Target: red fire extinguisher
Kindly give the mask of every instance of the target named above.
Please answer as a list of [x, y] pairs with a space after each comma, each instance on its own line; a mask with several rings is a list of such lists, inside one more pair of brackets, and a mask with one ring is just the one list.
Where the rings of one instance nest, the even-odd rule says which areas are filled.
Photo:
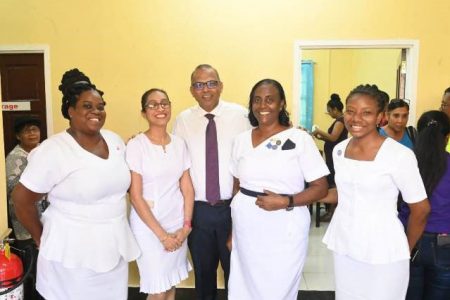
[[10, 252], [10, 247], [8, 241], [0, 241], [0, 300], [23, 300], [23, 285], [22, 280], [23, 272], [23, 265], [21, 259], [15, 254]]

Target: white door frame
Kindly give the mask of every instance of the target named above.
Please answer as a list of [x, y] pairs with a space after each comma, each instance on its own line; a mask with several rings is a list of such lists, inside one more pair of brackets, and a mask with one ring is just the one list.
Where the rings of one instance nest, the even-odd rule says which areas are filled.
[[299, 104], [300, 94], [301, 70], [302, 50], [323, 49], [387, 49], [391, 48], [406, 49], [406, 68], [405, 91], [405, 98], [410, 100], [410, 111], [409, 124], [416, 124], [416, 105], [418, 69], [419, 45], [419, 40], [296, 40], [294, 43], [294, 69], [293, 80], [292, 121], [294, 126], [299, 125]]
[[53, 133], [53, 124], [52, 103], [51, 90], [50, 61], [50, 50], [48, 45], [0, 45], [0, 54], [17, 54], [38, 53], [42, 53], [44, 56], [44, 78], [45, 86], [46, 108], [47, 137], [50, 137]]

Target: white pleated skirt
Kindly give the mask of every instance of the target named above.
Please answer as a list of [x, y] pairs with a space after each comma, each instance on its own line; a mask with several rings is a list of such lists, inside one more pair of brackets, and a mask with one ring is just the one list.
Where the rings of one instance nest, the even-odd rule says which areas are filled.
[[47, 300], [108, 300], [112, 299], [119, 300], [126, 300], [128, 292], [128, 263], [122, 259], [119, 262], [112, 270], [105, 272], [96, 272], [92, 270], [84, 268], [66, 268], [60, 263], [48, 260], [39, 254], [37, 264], [37, 275], [36, 288], [43, 297]]
[[400, 300], [405, 298], [409, 281], [409, 260], [403, 260], [386, 264], [370, 264], [354, 260], [347, 256], [334, 252], [334, 264], [336, 288], [336, 300]]
[[[192, 269], [187, 257], [187, 240], [185, 240], [180, 248], [173, 252], [167, 252], [162, 244], [152, 231], [146, 226], [139, 229], [132, 228], [139, 246], [142, 250], [142, 254], [137, 260], [140, 278], [140, 293], [155, 294], [164, 292], [170, 289], [188, 277], [189, 273]], [[164, 228], [169, 232], [174, 232], [183, 225], [179, 224], [170, 228]]]

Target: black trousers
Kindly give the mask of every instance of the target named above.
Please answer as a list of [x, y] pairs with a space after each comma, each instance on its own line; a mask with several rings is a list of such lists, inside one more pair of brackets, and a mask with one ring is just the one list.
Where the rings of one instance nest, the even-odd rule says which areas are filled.
[[205, 202], [199, 201], [195, 201], [191, 232], [188, 239], [188, 244], [191, 254], [193, 262], [195, 275], [195, 281], [196, 299], [201, 300], [215, 300], [217, 297], [217, 271], [219, 260], [224, 271], [225, 290], [227, 289], [230, 267], [230, 253], [226, 245], [227, 239], [231, 230], [231, 213], [229, 205], [229, 201], [212, 206]]

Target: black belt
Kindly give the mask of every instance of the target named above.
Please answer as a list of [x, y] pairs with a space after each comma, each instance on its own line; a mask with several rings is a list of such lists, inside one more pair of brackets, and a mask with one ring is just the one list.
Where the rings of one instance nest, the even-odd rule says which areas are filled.
[[[240, 192], [245, 195], [252, 197], [256, 197], [255, 198], [259, 196], [266, 196], [269, 195], [263, 192], [258, 192], [246, 189], [242, 187], [240, 187]], [[277, 195], [286, 196], [291, 196], [288, 194], [279, 194]]]
[[205, 201], [196, 200], [194, 203], [198, 205], [203, 205], [214, 206], [229, 206], [231, 202], [231, 199], [227, 199], [225, 200], [219, 200], [213, 204], [211, 202]]

